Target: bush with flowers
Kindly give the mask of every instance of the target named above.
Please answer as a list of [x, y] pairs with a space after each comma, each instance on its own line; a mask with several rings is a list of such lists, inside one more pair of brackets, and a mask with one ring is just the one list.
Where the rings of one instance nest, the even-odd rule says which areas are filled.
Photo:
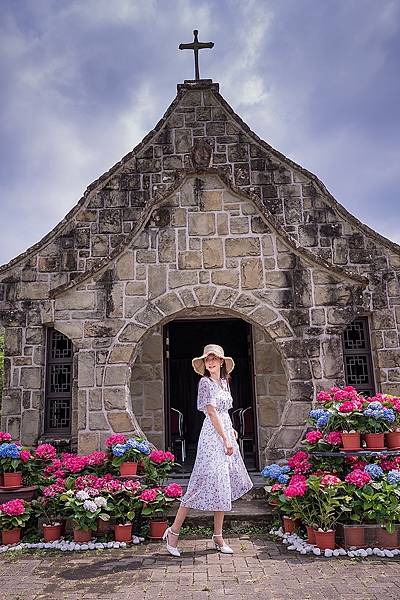
[[[124, 436], [112, 436], [112, 441], [110, 444], [110, 437], [106, 442], [111, 456], [111, 460], [113, 467], [120, 467], [125, 462], [137, 462], [150, 454], [151, 450], [149, 443], [145, 439], [132, 437], [125, 440]], [[116, 442], [116, 438], [122, 440]]]
[[144, 459], [145, 470], [146, 474], [146, 480], [148, 484], [154, 487], [156, 486], [163, 485], [170, 474], [172, 469], [175, 464], [175, 455], [168, 451], [158, 450], [152, 450]]
[[63, 508], [63, 504], [61, 501], [61, 496], [65, 491], [65, 481], [61, 479], [56, 482], [42, 488], [40, 496], [32, 501], [32, 507], [35, 515], [43, 520], [46, 525], [54, 525], [59, 523], [62, 517]]
[[107, 500], [104, 496], [100, 494], [99, 490], [89, 488], [77, 491], [69, 490], [60, 495], [60, 500], [63, 504], [63, 513], [72, 520], [74, 529], [88, 531], [95, 531], [97, 528], [97, 518], [107, 522], [110, 518], [108, 510]]
[[157, 517], [163, 517], [171, 504], [178, 498], [182, 496], [183, 491], [180, 485], [175, 483], [172, 483], [164, 487], [160, 486], [143, 490], [139, 496], [137, 497], [136, 506], [141, 508], [141, 514], [146, 517], [152, 518]]
[[104, 485], [103, 491], [107, 498], [109, 513], [115, 520], [117, 524], [124, 524], [133, 521], [135, 517], [135, 508], [136, 500], [141, 489], [141, 482], [128, 480], [123, 482], [116, 480], [112, 480]]
[[26, 524], [30, 517], [31, 511], [28, 503], [20, 499], [14, 499], [0, 505], [0, 531], [8, 531], [25, 527]]
[[22, 471], [26, 463], [30, 460], [31, 456], [30, 452], [13, 442], [4, 442], [0, 444], [0, 469], [2, 473]]

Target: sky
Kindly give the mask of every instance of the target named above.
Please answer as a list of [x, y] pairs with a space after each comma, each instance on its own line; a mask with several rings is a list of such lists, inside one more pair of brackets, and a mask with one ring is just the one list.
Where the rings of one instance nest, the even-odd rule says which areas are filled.
[[395, 242], [400, 240], [400, 0], [0, 0], [0, 265], [18, 255], [49, 232], [79, 200], [88, 185], [128, 153], [155, 125], [176, 95], [176, 84], [193, 77], [193, 52], [177, 50], [180, 42], [192, 42], [192, 29], [199, 29], [199, 41], [214, 41], [215, 49], [200, 51], [200, 76], [218, 81], [222, 95], [253, 131], [278, 150], [319, 177], [336, 199], [360, 220]]

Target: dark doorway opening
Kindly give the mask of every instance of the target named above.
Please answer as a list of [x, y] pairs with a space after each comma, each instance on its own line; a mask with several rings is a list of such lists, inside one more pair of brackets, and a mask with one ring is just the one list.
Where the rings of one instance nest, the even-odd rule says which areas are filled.
[[[235, 362], [235, 368], [232, 373], [231, 388], [233, 400], [233, 408], [231, 414], [235, 429], [239, 429], [240, 409], [248, 409], [241, 420], [242, 424], [242, 453], [246, 466], [250, 470], [258, 470], [257, 426], [254, 387], [251, 326], [242, 319], [217, 319], [204, 320], [175, 320], [164, 326], [165, 386], [166, 444], [176, 455], [185, 472], [191, 471], [195, 458], [198, 438], [204, 418], [203, 414], [197, 410], [197, 388], [200, 377], [193, 370], [191, 360], [196, 356], [200, 356], [205, 345], [212, 343], [221, 345], [226, 355], [232, 356]], [[177, 430], [179, 417], [182, 421], [181, 436]], [[181, 460], [183, 446], [185, 451], [185, 459]]]

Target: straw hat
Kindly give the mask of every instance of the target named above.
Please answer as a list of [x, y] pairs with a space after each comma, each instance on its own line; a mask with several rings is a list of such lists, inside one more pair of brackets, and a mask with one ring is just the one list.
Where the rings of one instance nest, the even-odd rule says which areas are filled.
[[232, 358], [224, 355], [224, 351], [222, 347], [218, 345], [214, 344], [210, 344], [204, 347], [202, 356], [192, 359], [192, 364], [195, 371], [200, 375], [204, 375], [205, 371], [204, 359], [209, 355], [213, 354], [218, 357], [224, 359], [227, 372], [230, 373], [234, 368], [235, 364]]

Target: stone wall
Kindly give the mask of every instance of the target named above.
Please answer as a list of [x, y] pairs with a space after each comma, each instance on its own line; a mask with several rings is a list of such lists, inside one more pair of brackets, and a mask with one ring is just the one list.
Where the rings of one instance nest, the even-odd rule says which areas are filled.
[[136, 354], [136, 360], [132, 366], [130, 386], [132, 409], [138, 421], [140, 427], [150, 442], [159, 448], [165, 448], [164, 403], [163, 346], [162, 329], [157, 327], [146, 335], [141, 342]]

